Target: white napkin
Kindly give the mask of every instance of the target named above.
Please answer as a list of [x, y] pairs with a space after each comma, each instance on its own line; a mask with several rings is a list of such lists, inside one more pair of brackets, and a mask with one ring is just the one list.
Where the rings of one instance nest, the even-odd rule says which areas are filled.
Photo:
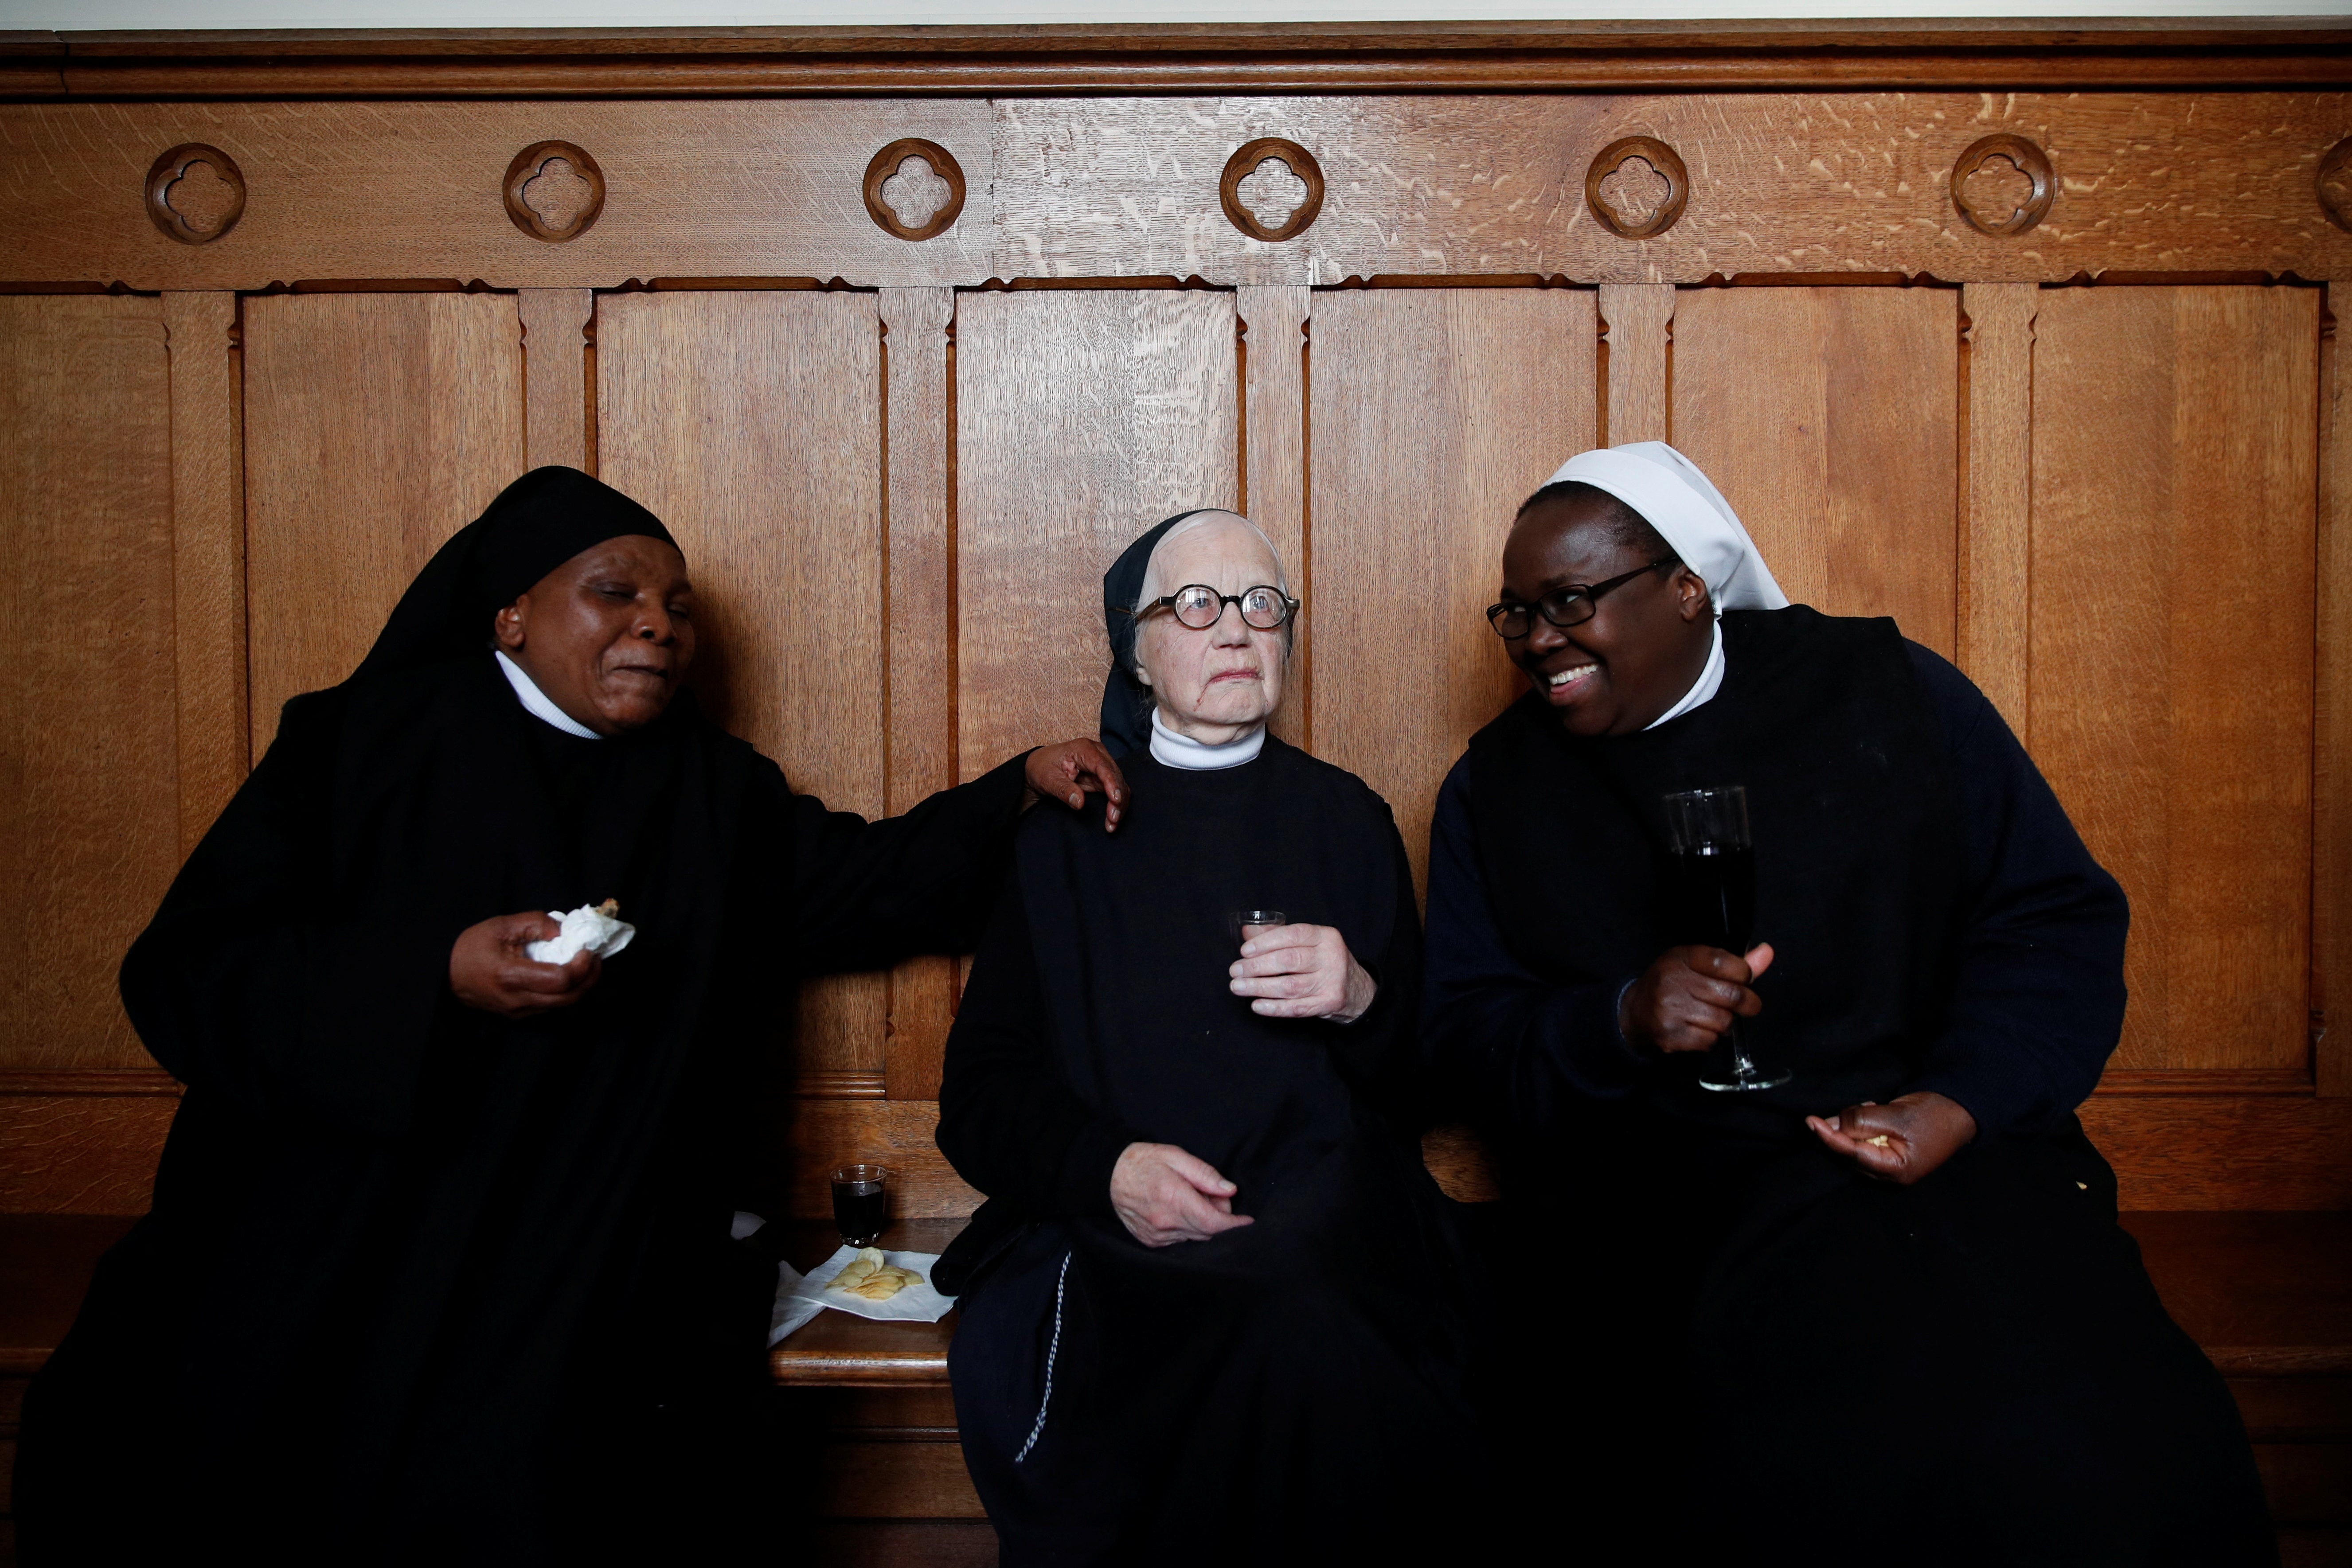
[[593, 952], [601, 957], [610, 957], [627, 946], [636, 932], [635, 926], [616, 919], [617, 905], [608, 899], [612, 913], [604, 905], [583, 905], [569, 912], [550, 912], [550, 917], [558, 921], [562, 929], [556, 938], [528, 943], [525, 953], [532, 961], [559, 965], [565, 964], [583, 951]]
[[931, 1282], [939, 1255], [889, 1250], [884, 1254], [887, 1263], [918, 1272], [923, 1282], [908, 1285], [887, 1299], [877, 1301], [825, 1288], [859, 1250], [845, 1244], [804, 1278], [785, 1268], [780, 1270], [780, 1289], [772, 1322], [771, 1345], [830, 1307], [875, 1321], [937, 1322], [955, 1306], [955, 1298], [940, 1294]]

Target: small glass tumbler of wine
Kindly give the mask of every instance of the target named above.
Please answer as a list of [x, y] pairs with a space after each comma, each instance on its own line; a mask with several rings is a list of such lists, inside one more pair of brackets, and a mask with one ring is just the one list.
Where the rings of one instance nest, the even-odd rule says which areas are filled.
[[856, 1164], [834, 1169], [831, 1173], [832, 1196], [836, 1226], [844, 1242], [854, 1249], [871, 1246], [889, 1226], [889, 1205], [887, 1186], [888, 1170], [878, 1164]]
[[1282, 911], [1271, 909], [1240, 909], [1227, 912], [1226, 921], [1229, 936], [1237, 946], [1286, 923], [1286, 917]]
[[[1744, 956], [1754, 938], [1755, 867], [1745, 788], [1735, 785], [1668, 793], [1664, 798], [1673, 871], [1668, 907], [1675, 941], [1713, 946]], [[1721, 1092], [1759, 1091], [1776, 1087], [1790, 1080], [1790, 1071], [1759, 1060], [1736, 1017], [1709, 1052], [1697, 1079], [1703, 1088]]]

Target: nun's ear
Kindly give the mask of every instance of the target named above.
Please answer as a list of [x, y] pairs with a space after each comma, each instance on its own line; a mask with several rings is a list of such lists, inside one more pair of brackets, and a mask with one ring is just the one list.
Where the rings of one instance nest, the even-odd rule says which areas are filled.
[[1711, 599], [1704, 580], [1685, 563], [1677, 568], [1673, 582], [1676, 597], [1677, 614], [1686, 622], [1695, 622], [1710, 615], [1712, 612]]
[[529, 597], [526, 593], [517, 599], [516, 602], [499, 610], [493, 617], [493, 640], [497, 647], [510, 653], [524, 646]]

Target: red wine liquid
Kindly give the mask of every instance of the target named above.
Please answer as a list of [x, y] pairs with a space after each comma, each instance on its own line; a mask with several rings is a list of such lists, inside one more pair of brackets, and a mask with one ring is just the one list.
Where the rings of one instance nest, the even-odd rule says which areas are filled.
[[888, 1226], [888, 1197], [884, 1182], [867, 1183], [835, 1183], [832, 1191], [837, 1228], [846, 1245], [861, 1248], [872, 1244]]
[[1744, 955], [1752, 942], [1755, 897], [1755, 865], [1752, 847], [1677, 852], [1672, 855], [1668, 915], [1672, 941], [1681, 944], [1701, 944]]

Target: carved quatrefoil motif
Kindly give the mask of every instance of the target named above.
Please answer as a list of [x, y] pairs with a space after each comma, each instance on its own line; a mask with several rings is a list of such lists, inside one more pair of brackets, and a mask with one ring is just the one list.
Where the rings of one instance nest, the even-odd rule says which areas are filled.
[[566, 243], [586, 233], [599, 218], [604, 202], [606, 183], [595, 160], [579, 146], [564, 141], [545, 141], [525, 148], [509, 164], [503, 185], [505, 207], [510, 219], [528, 235], [551, 243]]
[[2032, 229], [2048, 214], [2056, 191], [2053, 172], [2048, 157], [2035, 142], [2019, 135], [2001, 133], [1985, 137], [1969, 146], [1954, 165], [1950, 184], [1954, 204], [1971, 227], [1992, 237], [2012, 237]]
[[163, 154], [150, 169], [145, 186], [145, 204], [152, 222], [167, 236], [185, 244], [205, 244], [224, 236], [237, 224], [245, 206], [246, 186], [240, 169], [226, 153], [205, 144], [180, 144]]
[[1589, 209], [1601, 225], [1622, 238], [1645, 239], [1663, 235], [1680, 218], [1688, 200], [1689, 182], [1685, 164], [1671, 146], [1650, 136], [1631, 136], [1611, 142], [1591, 161], [1585, 177], [1585, 194]]
[[947, 231], [960, 216], [966, 196], [965, 178], [954, 156], [937, 142], [908, 137], [888, 143], [869, 161], [864, 182], [864, 200], [870, 216], [887, 232], [901, 239], [919, 243]]
[[2352, 137], [2338, 142], [2323, 156], [2316, 172], [2316, 191], [2319, 204], [2329, 218], [2340, 227], [2352, 231]]
[[1249, 237], [1270, 243], [1290, 239], [1304, 232], [1318, 215], [1325, 193], [1325, 179], [1317, 160], [1299, 144], [1282, 138], [1262, 138], [1244, 144], [1229, 158], [1220, 182], [1220, 202], [1230, 221]]

